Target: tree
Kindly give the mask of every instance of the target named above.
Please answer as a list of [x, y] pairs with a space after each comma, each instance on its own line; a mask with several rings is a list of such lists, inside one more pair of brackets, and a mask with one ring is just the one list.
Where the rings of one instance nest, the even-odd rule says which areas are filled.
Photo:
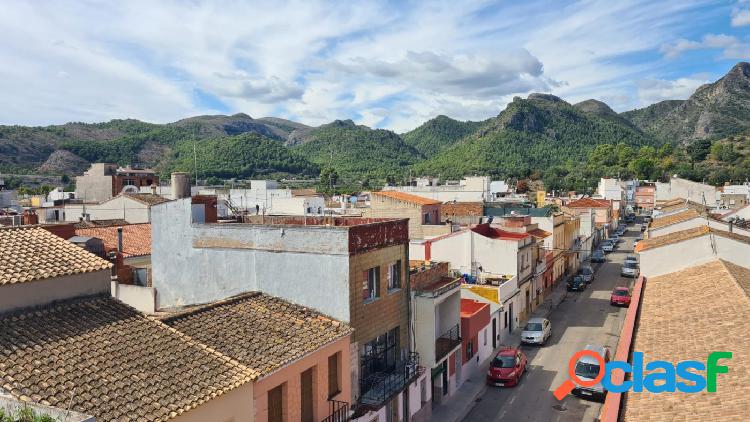
[[335, 168], [331, 167], [325, 167], [320, 174], [320, 185], [323, 190], [330, 193], [333, 193], [337, 182], [339, 177], [337, 172]]
[[633, 173], [636, 178], [650, 180], [654, 178], [656, 167], [654, 160], [649, 158], [641, 157], [634, 160], [629, 163], [628, 168]]
[[519, 193], [526, 193], [530, 190], [529, 189], [528, 183], [524, 180], [519, 180], [516, 185], [516, 192]]
[[702, 140], [697, 140], [692, 142], [686, 146], [686, 151], [691, 160], [691, 164], [694, 168], [695, 163], [701, 161], [705, 160], [710, 151], [711, 145], [711, 141], [704, 139]]

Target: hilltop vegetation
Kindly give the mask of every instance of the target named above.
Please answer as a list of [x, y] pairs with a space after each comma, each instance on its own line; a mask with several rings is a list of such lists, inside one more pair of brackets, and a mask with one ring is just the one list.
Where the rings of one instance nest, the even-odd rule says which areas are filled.
[[467, 121], [463, 122], [452, 119], [446, 116], [440, 115], [426, 122], [417, 128], [402, 135], [404, 142], [412, 147], [424, 156], [429, 158], [446, 149], [468, 135], [472, 134], [481, 126], [481, 122], [477, 122]]
[[77, 123], [43, 127], [0, 126], [0, 171], [76, 175], [91, 163], [100, 161], [151, 166], [164, 174], [175, 169], [194, 171], [195, 159], [192, 148], [195, 139], [199, 176], [212, 178], [293, 176], [314, 177], [323, 172], [324, 186], [352, 190], [402, 182], [410, 176], [437, 176], [444, 180], [476, 174], [530, 181], [543, 181], [549, 189], [591, 190], [600, 176], [612, 176], [663, 179], [672, 174], [718, 184], [731, 180], [740, 182], [750, 177], [747, 139], [750, 132], [750, 63], [738, 63], [721, 80], [700, 87], [689, 99], [665, 101], [640, 109], [618, 114], [602, 101], [588, 100], [572, 105], [550, 94], [532, 94], [526, 99], [517, 98], [495, 117], [479, 122], [462, 122], [441, 115], [404, 134], [354, 124], [351, 120], [339, 120], [317, 127], [275, 117], [253, 118], [245, 114], [197, 116], [166, 124], [152, 124], [130, 119], [91, 124]]

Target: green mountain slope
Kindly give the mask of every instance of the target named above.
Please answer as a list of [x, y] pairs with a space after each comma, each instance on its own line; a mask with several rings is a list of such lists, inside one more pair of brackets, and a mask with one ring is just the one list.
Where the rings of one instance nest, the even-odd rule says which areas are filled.
[[481, 122], [465, 121], [461, 121], [455, 120], [443, 115], [439, 115], [411, 131], [404, 133], [402, 137], [405, 143], [413, 147], [419, 152], [426, 157], [431, 157], [447, 148], [474, 132], [481, 126]]
[[[199, 140], [195, 142], [196, 148], [198, 177], [238, 178], [261, 177], [285, 177], [293, 175], [318, 176], [319, 168], [304, 157], [287, 148], [281, 143], [254, 133], [246, 133], [241, 135]], [[186, 171], [193, 172], [195, 163], [192, 140], [178, 140], [173, 147], [173, 155], [165, 169], [165, 173], [173, 171]]]
[[583, 161], [595, 145], [607, 143], [623, 143], [635, 146], [654, 144], [654, 140], [629, 125], [621, 123], [581, 110], [554, 96], [543, 94], [531, 94], [528, 99], [517, 98], [499, 115], [483, 124], [474, 135], [469, 136], [458, 144], [415, 166], [415, 170], [420, 174], [440, 175], [444, 178], [456, 178], [469, 174], [489, 174], [501, 177], [527, 177], [532, 170], [543, 170], [553, 166]]
[[371, 128], [356, 125], [350, 120], [342, 121], [338, 120], [332, 123], [318, 127], [309, 133], [311, 140], [291, 148], [321, 167], [332, 166], [340, 176], [354, 180], [363, 180], [371, 178], [384, 179], [388, 176], [396, 175], [403, 176], [407, 171], [407, 167], [423, 159], [421, 155], [413, 148], [405, 143], [398, 135], [391, 131]]
[[630, 120], [644, 131], [664, 141], [686, 143], [698, 139], [716, 139], [740, 133], [750, 127], [750, 63], [740, 61], [727, 74], [716, 82], [699, 87], [689, 100], [661, 102], [642, 109], [626, 112], [621, 115]]

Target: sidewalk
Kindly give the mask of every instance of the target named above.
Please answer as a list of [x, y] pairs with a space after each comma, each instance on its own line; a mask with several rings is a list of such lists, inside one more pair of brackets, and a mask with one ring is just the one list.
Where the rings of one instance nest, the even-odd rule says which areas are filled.
[[[462, 420], [468, 415], [477, 399], [483, 395], [487, 388], [484, 375], [488, 372], [490, 363], [498, 349], [492, 355], [481, 364], [478, 371], [470, 378], [449, 398], [447, 402], [433, 408], [432, 412], [431, 421], [444, 422], [457, 422]], [[565, 283], [561, 281], [557, 284], [546, 298], [532, 314], [532, 316], [547, 318], [552, 311], [567, 297], [567, 289]], [[521, 327], [512, 331], [511, 343], [499, 347], [517, 347], [520, 343]]]

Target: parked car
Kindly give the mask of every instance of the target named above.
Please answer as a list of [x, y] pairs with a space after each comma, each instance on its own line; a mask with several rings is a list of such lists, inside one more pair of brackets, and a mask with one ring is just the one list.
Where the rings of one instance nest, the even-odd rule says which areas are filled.
[[526, 370], [527, 360], [525, 355], [519, 348], [504, 348], [497, 353], [490, 365], [486, 380], [488, 384], [503, 387], [508, 387], [517, 385], [522, 375]]
[[639, 273], [638, 264], [631, 261], [630, 262], [626, 262], [622, 264], [621, 271], [621, 276], [632, 277], [637, 277]]
[[630, 214], [626, 217], [625, 221], [628, 223], [634, 223], [635, 221], [635, 216], [634, 214]]
[[620, 240], [620, 235], [619, 235], [615, 233], [610, 236], [609, 240], [611, 240], [615, 246]]
[[[605, 370], [605, 368], [601, 368], [598, 360], [585, 354], [575, 365], [575, 375], [583, 381], [590, 381], [596, 378], [600, 372]], [[590, 387], [576, 386], [571, 393], [579, 397], [592, 400], [603, 400], [606, 396], [607, 392], [601, 382]], [[606, 365], [610, 360], [610, 350], [607, 346], [591, 345], [586, 345], [585, 350], [590, 350], [600, 355], [603, 359]]]
[[634, 255], [627, 255], [624, 261], [624, 263], [634, 263], [637, 267], [638, 263], [638, 258]]
[[646, 230], [648, 226], [645, 222], [644, 224], [642, 224], [640, 228], [641, 232], [647, 231]]
[[637, 241], [643, 240], [644, 237], [643, 233], [639, 233], [636, 238]]
[[583, 277], [579, 275], [576, 275], [569, 279], [567, 286], [567, 291], [582, 291], [586, 289], [587, 285]]
[[606, 262], [605, 252], [601, 249], [597, 249], [592, 253], [591, 258], [591, 263], [595, 262], [600, 263]]
[[527, 344], [536, 344], [540, 345], [544, 344], [551, 335], [552, 334], [550, 321], [544, 318], [530, 318], [521, 333], [521, 342]]
[[586, 283], [590, 284], [593, 280], [594, 276], [594, 272], [592, 268], [589, 266], [582, 266], [579, 271], [579, 273], [583, 278]]
[[606, 253], [609, 253], [614, 251], [614, 244], [610, 239], [606, 240], [602, 243], [602, 251]]
[[625, 306], [625, 307], [629, 306], [631, 299], [630, 292], [627, 287], [615, 287], [611, 294], [610, 304], [616, 306]]

